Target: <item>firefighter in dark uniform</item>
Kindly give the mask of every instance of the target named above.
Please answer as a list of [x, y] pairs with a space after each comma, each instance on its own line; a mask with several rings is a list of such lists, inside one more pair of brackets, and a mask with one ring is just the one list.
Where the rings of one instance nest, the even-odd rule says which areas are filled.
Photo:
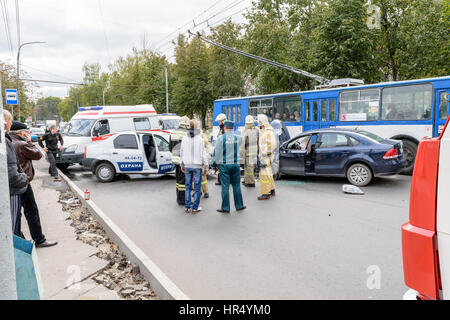
[[175, 166], [176, 176], [176, 184], [177, 204], [185, 206], [185, 175], [181, 168], [180, 150], [182, 139], [187, 135], [189, 128], [189, 119], [187, 116], [183, 116], [180, 120], [179, 128], [173, 131], [170, 136], [169, 143], [169, 147], [172, 154], [172, 160]]
[[[56, 160], [58, 151], [62, 151], [64, 142], [62, 137], [57, 128], [56, 125], [52, 125], [49, 132], [45, 134], [40, 138], [38, 142], [41, 147], [46, 152], [48, 161], [50, 162], [49, 172], [54, 179], [58, 179], [58, 174], [56, 166]], [[45, 147], [43, 142], [45, 141]]]

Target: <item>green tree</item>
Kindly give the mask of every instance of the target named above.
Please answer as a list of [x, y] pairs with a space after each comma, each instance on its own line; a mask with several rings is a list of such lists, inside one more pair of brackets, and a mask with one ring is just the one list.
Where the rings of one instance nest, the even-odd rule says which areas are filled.
[[177, 46], [175, 50], [176, 64], [175, 72], [177, 78], [174, 85], [172, 102], [175, 104], [177, 113], [181, 115], [187, 115], [191, 117], [196, 113], [201, 119], [204, 127], [207, 112], [211, 110], [214, 100], [209, 83], [210, 67], [210, 63], [208, 49], [204, 42], [196, 37], [189, 43], [182, 35], [178, 39]]
[[[209, 84], [212, 96], [216, 99], [222, 96], [238, 96], [244, 94], [245, 74], [245, 70], [241, 66], [241, 57], [235, 54], [211, 45], [209, 53], [210, 72], [209, 75]], [[212, 29], [212, 34], [210, 38], [215, 41], [224, 45], [240, 49], [242, 45], [242, 42], [239, 36], [242, 29], [241, 25], [233, 24], [230, 19], [224, 23]]]
[[107, 93], [107, 100], [114, 104], [153, 104], [157, 111], [161, 112], [165, 110], [165, 66], [168, 65], [169, 73], [169, 84], [172, 78], [172, 69], [166, 58], [146, 49], [138, 50], [134, 48], [131, 54], [124, 58], [119, 58], [110, 66], [109, 81], [109, 87]]
[[376, 52], [379, 67], [383, 72], [385, 79], [396, 81], [431, 76], [448, 75], [449, 45], [448, 31], [449, 27], [449, 0], [432, 0], [428, 1], [414, 0], [373, 0], [373, 4], [379, 7], [380, 28], [378, 32], [378, 46]]
[[[0, 61], [0, 78], [2, 90], [1, 95], [3, 102], [3, 106], [9, 110], [10, 110], [11, 106], [7, 106], [6, 104], [5, 89], [17, 89], [17, 76], [15, 67], [4, 62]], [[19, 80], [19, 93], [21, 117], [20, 121], [24, 122], [26, 118], [32, 115], [33, 107], [33, 103], [29, 98], [31, 89], [31, 85]], [[13, 106], [14, 116], [16, 120], [18, 115], [18, 114], [16, 105]], [[22, 72], [22, 76], [26, 76], [26, 72]], [[32, 85], [37, 86], [36, 84], [32, 84]]]
[[49, 96], [51, 97], [40, 98], [36, 103], [35, 108], [35, 112], [36, 120], [40, 120], [59, 119], [59, 113], [58, 106], [61, 101], [63, 101], [59, 98], [57, 97], [53, 97]]
[[313, 46], [315, 70], [320, 70], [322, 75], [328, 78], [352, 78], [363, 79], [366, 83], [370, 83], [377, 79], [377, 75], [378, 71], [376, 67], [374, 52], [375, 45], [372, 32], [367, 26], [368, 12], [365, 0], [334, 0], [329, 2], [329, 5], [322, 8], [322, 12], [317, 12], [317, 17], [321, 23], [315, 27], [314, 43]]

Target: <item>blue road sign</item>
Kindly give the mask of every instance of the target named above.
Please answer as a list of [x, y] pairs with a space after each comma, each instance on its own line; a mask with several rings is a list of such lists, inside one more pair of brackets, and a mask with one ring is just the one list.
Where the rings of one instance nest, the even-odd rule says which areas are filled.
[[5, 89], [6, 95], [6, 104], [9, 105], [17, 105], [17, 89]]

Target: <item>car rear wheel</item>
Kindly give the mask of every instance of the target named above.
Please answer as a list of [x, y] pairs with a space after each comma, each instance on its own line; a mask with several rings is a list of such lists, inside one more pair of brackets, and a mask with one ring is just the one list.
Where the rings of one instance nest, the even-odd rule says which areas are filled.
[[347, 176], [348, 181], [352, 184], [356, 186], [365, 186], [369, 184], [372, 180], [373, 176], [371, 171], [369, 167], [366, 165], [361, 163], [357, 163], [352, 165], [348, 168], [346, 176]]
[[99, 182], [105, 183], [110, 182], [115, 178], [116, 173], [114, 168], [110, 163], [104, 162], [102, 163], [101, 163], [96, 167], [95, 174]]
[[409, 140], [403, 140], [403, 157], [405, 158], [406, 162], [405, 166], [404, 167], [400, 172], [401, 174], [408, 175], [412, 175], [418, 146], [417, 144]]

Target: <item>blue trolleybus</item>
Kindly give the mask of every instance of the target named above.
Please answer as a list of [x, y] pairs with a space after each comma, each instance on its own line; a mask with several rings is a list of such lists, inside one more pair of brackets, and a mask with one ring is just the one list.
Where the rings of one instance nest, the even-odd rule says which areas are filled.
[[[411, 173], [413, 167], [418, 144], [423, 137], [434, 137], [439, 135], [449, 114], [449, 103], [448, 94], [450, 90], [450, 76], [445, 77], [383, 83], [307, 91], [245, 97], [237, 97], [215, 100], [214, 105], [213, 120], [218, 114], [223, 113], [236, 124], [235, 130], [239, 133], [244, 127], [245, 117], [249, 114], [255, 116], [262, 113], [267, 114], [270, 120], [279, 119], [284, 121], [292, 137], [312, 129], [333, 127], [354, 129], [358, 128], [366, 130], [385, 138], [402, 140], [407, 164], [405, 168], [405, 173]], [[213, 137], [217, 137], [218, 129], [218, 123], [213, 121]]]

